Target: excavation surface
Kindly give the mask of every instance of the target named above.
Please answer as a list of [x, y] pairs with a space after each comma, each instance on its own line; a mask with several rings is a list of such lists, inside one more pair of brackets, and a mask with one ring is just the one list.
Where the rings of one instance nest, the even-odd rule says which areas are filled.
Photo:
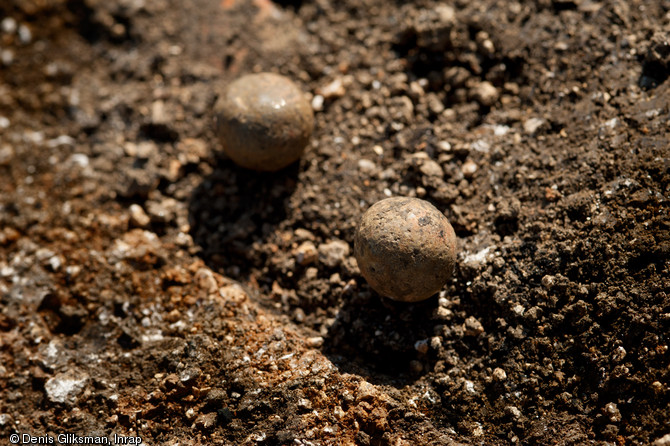
[[[641, 445], [670, 443], [670, 355], [669, 82], [670, 59], [668, 2], [660, 1], [459, 1], [442, 2], [211, 0], [8, 0], [0, 3], [0, 444], [14, 434], [45, 435], [138, 436], [148, 445], [301, 445], [596, 444]], [[382, 299], [364, 282], [353, 256], [353, 235], [359, 217], [372, 203], [389, 196], [421, 197], [446, 214], [459, 239], [455, 274], [439, 295], [414, 305]], [[271, 70], [291, 78], [308, 94], [315, 113], [314, 134], [301, 161], [273, 174], [240, 169], [220, 153], [213, 125], [213, 108], [223, 87], [242, 74]]]

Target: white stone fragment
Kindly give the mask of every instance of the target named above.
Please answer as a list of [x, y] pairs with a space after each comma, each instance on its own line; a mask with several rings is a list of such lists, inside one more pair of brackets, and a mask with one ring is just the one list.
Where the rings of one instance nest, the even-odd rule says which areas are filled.
[[3, 65], [8, 66], [10, 66], [14, 61], [14, 53], [12, 50], [8, 49], [2, 49], [4, 50], [0, 50], [0, 61]]
[[87, 167], [89, 164], [89, 159], [87, 155], [79, 153], [75, 153], [70, 156], [68, 162], [74, 164], [78, 165], [83, 168]]
[[0, 27], [4, 33], [11, 34], [13, 34], [16, 30], [18, 25], [15, 19], [10, 17], [5, 17], [0, 23]]
[[19, 39], [22, 44], [29, 44], [32, 40], [32, 33], [28, 27], [23, 24], [18, 27], [18, 33]]
[[524, 122], [523, 126], [526, 133], [531, 135], [535, 133], [540, 127], [544, 125], [546, 121], [544, 119], [538, 118], [530, 118]]
[[489, 246], [475, 253], [470, 253], [465, 256], [462, 263], [465, 263], [477, 265], [486, 262], [488, 255], [492, 248], [493, 247]]
[[65, 145], [74, 145], [75, 141], [75, 139], [68, 135], [61, 135], [56, 138], [50, 140], [46, 142], [47, 147], [52, 148], [54, 148]]
[[361, 172], [370, 172], [374, 171], [377, 167], [375, 163], [367, 159], [360, 159], [358, 162], [358, 167]]
[[313, 110], [316, 111], [320, 111], [324, 108], [323, 107], [325, 99], [322, 95], [317, 94], [312, 98], [311, 105]]
[[132, 204], [129, 208], [131, 220], [133, 224], [139, 227], [146, 228], [150, 223], [150, 219], [149, 217], [141, 206], [137, 204]]
[[89, 379], [88, 374], [72, 371], [65, 373], [60, 373], [46, 381], [45, 386], [45, 390], [50, 401], [57, 403], [61, 403], [71, 405], [75, 403], [78, 397], [82, 394], [85, 389]]

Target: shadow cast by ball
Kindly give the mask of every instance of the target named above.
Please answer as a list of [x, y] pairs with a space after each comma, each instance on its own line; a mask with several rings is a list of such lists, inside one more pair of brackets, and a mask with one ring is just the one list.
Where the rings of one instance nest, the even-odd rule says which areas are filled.
[[252, 268], [260, 268], [265, 263], [261, 253], [254, 248], [262, 244], [273, 231], [277, 224], [286, 218], [288, 202], [296, 187], [299, 163], [295, 163], [277, 172], [259, 172], [240, 168], [228, 160], [219, 160], [215, 169], [195, 190], [189, 203], [189, 221], [194, 242], [201, 248], [200, 255], [211, 268], [233, 278], [246, 280]]
[[433, 324], [428, 323], [437, 307], [437, 296], [424, 301], [415, 303], [397, 302], [381, 297], [365, 286], [362, 290], [356, 292], [344, 302], [326, 336], [322, 350], [335, 365], [343, 372], [364, 376], [370, 383], [391, 385], [400, 388], [415, 381], [432, 368], [434, 360], [427, 349], [421, 349], [421, 342], [427, 343], [433, 335]]

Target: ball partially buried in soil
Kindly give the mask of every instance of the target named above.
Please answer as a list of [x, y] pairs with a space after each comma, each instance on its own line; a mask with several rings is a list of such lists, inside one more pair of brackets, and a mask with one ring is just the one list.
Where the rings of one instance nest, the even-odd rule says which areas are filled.
[[398, 301], [415, 302], [427, 299], [440, 290], [450, 277], [454, 267], [456, 255], [456, 238], [453, 228], [445, 216], [431, 204], [421, 199], [396, 197], [382, 200], [371, 206], [363, 215], [355, 233], [354, 252], [360, 271], [372, 288], [382, 295]]
[[248, 74], [230, 83], [216, 105], [217, 115], [217, 133], [225, 153], [238, 165], [245, 168], [261, 171], [275, 171], [290, 165], [301, 157], [313, 130], [314, 118], [311, 105], [298, 86], [286, 77], [271, 73]]

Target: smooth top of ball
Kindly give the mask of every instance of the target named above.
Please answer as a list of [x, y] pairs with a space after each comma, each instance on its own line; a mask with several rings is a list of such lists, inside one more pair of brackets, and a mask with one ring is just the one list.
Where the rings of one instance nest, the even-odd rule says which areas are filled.
[[451, 276], [456, 258], [456, 237], [453, 229], [446, 217], [429, 202], [415, 198], [394, 197], [377, 202], [364, 213], [356, 230], [354, 244], [354, 251], [360, 271], [372, 288], [382, 295], [398, 301], [413, 302], [425, 300], [440, 290]]
[[217, 112], [217, 132], [225, 153], [237, 164], [246, 168], [263, 171], [275, 171], [287, 166], [298, 160], [302, 154], [312, 132], [314, 123], [312, 107], [300, 88], [288, 78], [274, 73], [257, 73], [243, 76], [229, 84], [216, 106]]

